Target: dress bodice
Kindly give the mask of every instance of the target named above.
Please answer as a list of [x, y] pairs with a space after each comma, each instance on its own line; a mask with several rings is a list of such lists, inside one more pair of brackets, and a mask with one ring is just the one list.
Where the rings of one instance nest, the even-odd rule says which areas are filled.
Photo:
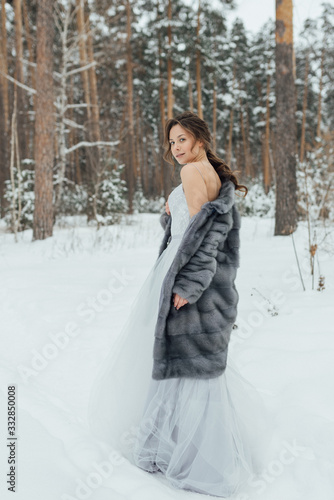
[[190, 216], [186, 199], [183, 189], [182, 181], [170, 194], [168, 199], [168, 203], [172, 218], [171, 225], [171, 233], [172, 239], [176, 237], [181, 237], [186, 229], [190, 221]]

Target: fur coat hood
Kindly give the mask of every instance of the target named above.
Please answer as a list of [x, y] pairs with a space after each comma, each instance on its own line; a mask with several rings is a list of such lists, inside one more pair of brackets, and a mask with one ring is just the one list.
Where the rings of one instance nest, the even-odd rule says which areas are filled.
[[[163, 281], [160, 295], [158, 316], [155, 330], [152, 377], [157, 380], [178, 377], [211, 378], [222, 374], [226, 367], [228, 345], [232, 328], [237, 315], [238, 294], [234, 282], [239, 264], [239, 244], [240, 216], [235, 203], [235, 184], [228, 179], [222, 185], [217, 198], [202, 205], [201, 210], [192, 217], [185, 231], [172, 263]], [[171, 236], [171, 216], [164, 212], [160, 217], [160, 222], [165, 232], [159, 251], [159, 257], [165, 249]], [[173, 304], [173, 293], [177, 293], [189, 302], [177, 310]]]

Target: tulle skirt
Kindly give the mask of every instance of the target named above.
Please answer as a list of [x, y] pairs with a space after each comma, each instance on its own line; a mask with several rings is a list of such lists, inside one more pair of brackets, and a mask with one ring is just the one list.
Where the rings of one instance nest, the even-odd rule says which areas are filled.
[[157, 319], [162, 282], [176, 254], [181, 238], [175, 237], [156, 261], [132, 305], [129, 318], [101, 367], [92, 387], [87, 416], [91, 431], [99, 438], [106, 441], [123, 454], [132, 463], [149, 472], [162, 471], [173, 486], [202, 493], [225, 497], [234, 493], [253, 475], [261, 470], [263, 459], [260, 443], [266, 441], [265, 434], [270, 432], [268, 426], [268, 414], [261, 397], [255, 388], [244, 379], [229, 356], [225, 372], [221, 375], [210, 379], [176, 378], [161, 380], [152, 380], [154, 333]]
[[145, 470], [152, 472], [161, 470], [173, 486], [202, 493], [226, 497], [234, 493], [253, 473], [251, 450], [247, 442], [243, 441], [237, 414], [228, 389], [227, 377], [225, 373], [218, 377], [210, 379], [193, 379], [187, 378], [159, 380], [151, 380], [144, 411], [134, 448], [134, 457], [136, 465]]

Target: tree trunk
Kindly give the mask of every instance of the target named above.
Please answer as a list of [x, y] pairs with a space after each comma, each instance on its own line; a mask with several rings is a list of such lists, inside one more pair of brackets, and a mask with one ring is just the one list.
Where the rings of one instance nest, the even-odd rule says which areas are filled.
[[[9, 140], [8, 136], [9, 130], [9, 110], [8, 87], [8, 79], [0, 75], [0, 135], [2, 139], [0, 142], [0, 218], [4, 217], [4, 211], [7, 205], [7, 202], [4, 198], [5, 186], [5, 182], [9, 177], [8, 159], [9, 155], [9, 146], [8, 148]], [[1, 0], [1, 13], [0, 36], [0, 71], [5, 74], [8, 74], [7, 59], [7, 42], [6, 21], [5, 0]]]
[[[90, 96], [92, 108], [91, 112], [92, 116], [93, 142], [97, 141], [96, 142], [100, 141], [100, 132], [99, 121], [100, 119], [97, 86], [97, 83], [95, 67], [91, 66], [88, 71], [89, 77]], [[92, 34], [90, 28], [89, 12], [87, 10], [85, 13], [85, 24], [87, 32], [87, 47], [88, 63], [94, 64], [94, 58], [93, 43]]]
[[58, 134], [56, 138], [57, 178], [57, 182], [55, 188], [54, 218], [58, 215], [59, 208], [61, 204], [61, 197], [63, 189], [63, 183], [66, 171], [66, 144], [67, 128], [65, 123], [66, 117], [66, 107], [68, 103], [67, 92], [67, 82], [68, 60], [68, 33], [71, 14], [71, 8], [67, 6], [63, 21], [61, 33], [61, 52], [62, 56], [61, 61], [61, 73], [60, 84], [58, 90], [58, 101], [59, 105], [58, 114], [58, 122], [57, 126]]
[[167, 118], [169, 119], [173, 117], [173, 99], [172, 76], [172, 60], [171, 53], [172, 33], [171, 29], [172, 9], [172, 1], [170, 0], [168, 2], [168, 26], [167, 30], [168, 38], [168, 42], [169, 48], [168, 46], [167, 67], [167, 86], [168, 84], [167, 91]]
[[[86, 39], [85, 25], [84, 16], [84, 0], [76, 0], [77, 14], [77, 21], [79, 37], [79, 47], [80, 63], [82, 67], [86, 66], [88, 62], [85, 39]], [[89, 79], [88, 70], [86, 70], [81, 72], [81, 78], [82, 76], [85, 97], [85, 101], [87, 105], [87, 116], [89, 122], [91, 115], [90, 98]]]
[[[9, 166], [12, 191], [12, 195], [11, 228], [15, 235], [15, 240], [17, 243], [17, 231], [22, 229], [21, 220], [22, 207], [21, 198], [22, 189], [21, 178], [20, 160], [17, 127], [17, 89], [15, 83], [14, 88], [14, 100], [11, 124], [11, 141], [10, 162]], [[14, 167], [16, 159], [17, 183], [17, 200], [16, 197], [16, 191]]]
[[293, 73], [293, 13], [292, 0], [276, 0], [276, 114], [277, 118], [276, 129], [276, 156], [275, 160], [276, 178], [276, 203], [275, 226], [275, 235], [289, 235], [296, 229], [297, 221], [296, 169], [295, 153], [296, 149], [295, 100], [295, 93]]
[[271, 168], [273, 180], [276, 184], [276, 171], [275, 167], [276, 149], [276, 130], [275, 132], [272, 128], [270, 131], [270, 139], [271, 149], [269, 149], [270, 155]]
[[53, 28], [54, 24], [53, 15], [53, 0], [39, 0], [37, 12], [37, 42], [36, 101], [35, 136], [35, 204], [33, 226], [33, 240], [44, 239], [53, 235], [53, 178], [54, 140], [54, 108], [53, 103], [54, 99], [53, 92]]
[[266, 194], [268, 194], [271, 181], [270, 162], [270, 103], [269, 99], [270, 95], [270, 78], [269, 69], [270, 63], [268, 60], [267, 70], [268, 68], [267, 81], [266, 104], [266, 121], [264, 141], [264, 189]]
[[[14, 0], [15, 22], [15, 28], [16, 64], [15, 77], [20, 83], [24, 83], [23, 72], [23, 51], [22, 28], [22, 9], [21, 0]], [[17, 86], [17, 113], [18, 135], [20, 155], [21, 159], [25, 159], [27, 154], [26, 139], [25, 114], [26, 113], [24, 105], [25, 101], [23, 88]]]
[[[87, 122], [85, 127], [89, 141], [94, 142], [98, 140], [100, 134], [98, 120], [95, 119], [99, 114], [96, 91], [95, 68], [91, 68], [81, 71], [85, 97], [85, 101], [87, 105]], [[100, 181], [100, 159], [98, 147], [89, 147], [85, 149], [87, 164], [87, 188], [88, 194], [87, 217], [88, 221], [96, 219], [96, 200], [97, 186]], [[83, 68], [89, 63], [93, 61], [93, 54], [92, 47], [89, 49], [89, 26], [86, 22], [87, 18], [85, 15], [85, 0], [76, 0], [77, 12], [77, 22], [79, 37], [79, 45], [80, 63]], [[92, 69], [94, 73], [91, 72]]]
[[[71, 174], [71, 180], [76, 183], [76, 170], [75, 163], [77, 149], [69, 154], [68, 161], [70, 166]], [[69, 149], [76, 143], [76, 139], [75, 128], [71, 127], [69, 131], [68, 138], [68, 143]], [[70, 78], [68, 98], [68, 104], [73, 106], [73, 75], [71, 75]], [[74, 115], [73, 110], [71, 107], [68, 111], [68, 115], [70, 120], [74, 121]]]
[[[91, 142], [98, 142], [101, 140], [100, 129], [100, 118], [98, 98], [96, 73], [94, 65], [88, 69], [91, 108], [90, 121], [88, 128], [89, 138]], [[95, 173], [92, 178], [93, 180], [94, 187], [93, 210], [94, 216], [96, 219], [96, 198], [99, 188], [98, 186], [102, 180], [103, 169], [101, 159], [101, 154], [103, 158], [103, 149], [97, 146], [88, 148], [90, 163], [94, 169]], [[90, 29], [89, 10], [89, 4], [87, 1], [87, 7], [84, 12], [86, 41], [87, 39], [86, 50], [88, 64], [94, 64], [94, 59], [93, 43], [92, 34]]]
[[[160, 30], [158, 32], [158, 47], [159, 69], [159, 92], [161, 124], [162, 136], [164, 135], [166, 120], [165, 98], [164, 89], [164, 83], [163, 66], [161, 41]], [[164, 168], [165, 162], [163, 159], [163, 148], [164, 147], [160, 146], [160, 155], [161, 159], [156, 165], [157, 174], [154, 179], [153, 183], [160, 194], [164, 190]], [[157, 4], [157, 20], [160, 22], [161, 17], [159, 11], [159, 4]], [[168, 92], [172, 92], [172, 90], [169, 90], [169, 83], [168, 85]], [[159, 141], [159, 144], [162, 144], [162, 141]], [[147, 152], [147, 143], [145, 146]], [[146, 140], [148, 137], [146, 133]], [[170, 74], [171, 72], [171, 66], [170, 68]], [[167, 107], [169, 105], [167, 101]], [[148, 160], [148, 154], [147, 156], [147, 162]], [[168, 184], [168, 178], [167, 181]]]
[[246, 135], [245, 131], [244, 118], [242, 105], [242, 101], [240, 98], [239, 102], [240, 108], [240, 126], [242, 138], [243, 152], [243, 160], [244, 158], [243, 165], [243, 172], [246, 173], [247, 166], [248, 162], [248, 155], [247, 146]]
[[188, 85], [189, 103], [189, 109], [191, 112], [195, 112], [194, 111], [193, 95], [192, 82], [190, 69], [189, 67], [188, 76], [189, 74], [188, 81]]
[[[149, 167], [148, 156], [147, 132], [147, 130], [141, 111], [141, 117], [143, 132], [145, 140], [142, 142], [143, 154], [143, 162], [146, 167], [146, 184], [147, 194], [151, 194], [152, 190], [153, 191], [152, 187], [152, 182], [150, 183]], [[156, 168], [159, 172], [159, 164], [157, 164]], [[155, 189], [154, 192], [156, 192]]]
[[[154, 147], [150, 148], [150, 152], [152, 153], [153, 159], [153, 165], [159, 165], [159, 160], [162, 165], [163, 159], [160, 154], [160, 151], [158, 150], [153, 146]], [[158, 187], [161, 182], [161, 176], [159, 175], [159, 171], [156, 167], [154, 170], [154, 182], [156, 187]], [[149, 130], [147, 134], [148, 142], [152, 144], [154, 143], [154, 141], [152, 135], [153, 131]], [[167, 193], [166, 196], [167, 198]]]
[[143, 192], [147, 195], [148, 193], [149, 185], [148, 164], [145, 162], [144, 151], [145, 135], [144, 124], [140, 102], [140, 98], [141, 97], [137, 96], [137, 124], [138, 122], [137, 134], [136, 134], [138, 142], [138, 146], [137, 150], [138, 152], [139, 168], [142, 174], [142, 180]]
[[[6, 0], [1, 0], [1, 23], [0, 56], [0, 68], [3, 73], [7, 75], [8, 74], [7, 55], [7, 42], [6, 19], [6, 13], [5, 6]], [[5, 133], [8, 134], [9, 128], [9, 110], [8, 87], [8, 79], [1, 75], [0, 79], [1, 83], [3, 100], [4, 118], [4, 125]]]
[[304, 87], [303, 103], [302, 118], [301, 134], [300, 155], [300, 162], [303, 162], [304, 158], [305, 150], [305, 139], [306, 117], [307, 106], [308, 84], [309, 62], [309, 49], [306, 56], [305, 66]]
[[[34, 54], [33, 50], [32, 37], [30, 31], [28, 11], [26, 1], [27, 0], [23, 0], [22, 6], [23, 4], [24, 23], [26, 34], [26, 39], [28, 48], [29, 56], [29, 62], [30, 64], [29, 71], [31, 78], [31, 86], [34, 90], [36, 88], [36, 84], [35, 71], [33, 64], [34, 64]], [[33, 97], [34, 108], [35, 110], [35, 101], [36, 97], [35, 93], [32, 97]]]
[[[28, 48], [28, 56], [30, 65], [29, 67], [30, 81], [30, 85], [34, 90], [36, 87], [36, 83], [34, 63], [34, 54], [33, 50], [32, 37], [30, 31], [28, 12], [27, 6], [26, 4], [26, 0], [22, 0], [25, 30], [26, 34], [26, 40]], [[30, 131], [32, 127], [28, 126], [27, 137], [27, 150], [33, 158], [34, 156], [34, 143], [33, 136]], [[35, 110], [36, 94], [33, 94], [32, 99], [34, 112]]]
[[[125, 123], [126, 114], [127, 110], [127, 106], [126, 105], [123, 107], [123, 111], [121, 120], [121, 124], [119, 128], [118, 142], [118, 146], [115, 155], [115, 161], [116, 165], [121, 162], [121, 156], [122, 158], [121, 150], [123, 147], [122, 141]], [[115, 166], [115, 171], [117, 168], [117, 166]]]
[[216, 76], [214, 76], [213, 83], [213, 108], [212, 129], [213, 147], [213, 151], [216, 151], [217, 121], [217, 93]]
[[239, 172], [240, 170], [240, 174], [242, 178], [244, 174], [243, 162], [242, 161], [243, 157], [242, 150], [242, 145], [240, 140], [236, 142], [235, 149], [235, 153], [236, 167]]
[[227, 159], [227, 163], [230, 167], [231, 166], [232, 156], [232, 145], [233, 131], [234, 111], [233, 107], [231, 107], [230, 114], [229, 132], [228, 141]]
[[[228, 138], [227, 159], [227, 164], [230, 166], [232, 159], [232, 144], [233, 132], [234, 112], [234, 108], [232, 104], [230, 112], [229, 134]], [[235, 77], [236, 69], [234, 65], [233, 76], [232, 89], [232, 93], [233, 95], [235, 84]]]
[[128, 128], [129, 153], [128, 157], [129, 161], [127, 168], [128, 172], [129, 211], [131, 215], [133, 212], [133, 206], [134, 184], [136, 176], [136, 166], [135, 143], [134, 134], [133, 91], [133, 66], [132, 59], [131, 40], [132, 30], [131, 26], [132, 22], [131, 15], [131, 6], [129, 0], [126, 0], [127, 24], [127, 37], [126, 41], [127, 57], [127, 94]]
[[[163, 64], [162, 57], [161, 38], [160, 31], [159, 29], [157, 33], [158, 39], [158, 52], [159, 74], [159, 88], [160, 108], [161, 122], [162, 128], [164, 131], [165, 125], [165, 108], [164, 87]], [[159, 10], [159, 2], [157, 2], [157, 21], [160, 22], [161, 18]]]
[[248, 155], [247, 153], [248, 158], [248, 162], [247, 162], [245, 170], [245, 174], [247, 177], [254, 176], [254, 172], [252, 156], [249, 137], [250, 137], [249, 116], [249, 110], [247, 104], [246, 107], [246, 125], [247, 149]]
[[160, 109], [161, 125], [163, 130], [165, 129], [165, 125], [166, 121], [165, 118], [165, 108], [164, 87], [163, 78], [162, 65], [161, 50], [160, 43], [160, 39], [159, 41], [159, 91]]
[[[89, 76], [90, 96], [91, 104], [92, 108], [91, 113], [91, 123], [89, 129], [90, 133], [90, 137], [93, 142], [98, 142], [101, 140], [100, 129], [100, 118], [98, 98], [97, 83], [95, 66], [91, 66], [88, 71]], [[93, 64], [94, 62], [94, 55], [92, 33], [90, 29], [89, 11], [88, 10], [89, 6], [87, 4], [87, 8], [85, 12], [85, 26], [87, 34], [87, 49], [88, 63]], [[92, 157], [91, 161], [97, 173], [99, 180], [101, 176], [101, 155], [104, 151], [97, 146], [92, 148], [89, 148], [91, 157]]]
[[324, 63], [324, 58], [325, 50], [323, 47], [321, 55], [321, 66], [320, 73], [319, 90], [318, 101], [317, 122], [317, 126], [316, 137], [320, 139], [321, 137], [321, 128], [322, 108], [322, 95], [323, 83]]
[[5, 182], [8, 178], [8, 166], [6, 158], [7, 158], [7, 136], [5, 132], [5, 128], [3, 108], [3, 96], [1, 92], [0, 97], [0, 136], [2, 139], [0, 142], [0, 218], [4, 217], [4, 211], [7, 204], [4, 198], [5, 190]]
[[198, 4], [197, 21], [197, 26], [196, 39], [197, 43], [196, 56], [196, 71], [197, 93], [197, 111], [198, 115], [202, 120], [203, 118], [202, 102], [201, 81], [201, 55], [199, 47], [200, 43], [200, 0], [199, 0]]
[[134, 114], [135, 112], [136, 133], [134, 137], [135, 142], [136, 160], [137, 165], [136, 178], [140, 177], [141, 186], [144, 191], [144, 175], [142, 159], [141, 152], [141, 146], [143, 135], [141, 128], [140, 116], [139, 107], [139, 97], [138, 95], [134, 104], [135, 105]]

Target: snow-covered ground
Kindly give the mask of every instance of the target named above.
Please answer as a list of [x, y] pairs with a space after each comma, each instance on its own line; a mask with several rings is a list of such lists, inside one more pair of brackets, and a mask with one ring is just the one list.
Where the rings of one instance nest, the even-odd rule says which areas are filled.
[[[122, 225], [103, 228], [99, 231], [86, 227], [83, 219], [68, 218], [64, 224], [55, 228], [53, 237], [43, 241], [31, 242], [32, 230], [18, 235], [18, 242], [0, 225], [0, 309], [1, 343], [0, 355], [1, 403], [0, 432], [0, 493], [1, 499], [13, 498], [13, 493], [7, 490], [10, 448], [7, 436], [7, 387], [16, 384], [16, 498], [22, 500], [46, 499], [141, 500], [190, 499], [201, 498], [198, 494], [172, 488], [162, 474], [149, 474], [135, 467], [105, 444], [96, 441], [86, 430], [85, 421], [89, 392], [98, 369], [125, 322], [128, 309], [156, 259], [163, 232], [156, 214], [142, 214], [126, 218]], [[315, 267], [315, 285], [313, 291], [309, 268], [307, 227], [301, 222], [294, 237], [306, 290], [302, 289], [291, 237], [274, 236], [274, 218], [243, 217], [241, 234], [241, 265], [236, 283], [240, 298], [239, 304], [238, 329], [233, 330], [230, 347], [241, 373], [264, 394], [269, 393], [277, 431], [276, 453], [268, 463], [261, 478], [233, 497], [237, 500], [328, 500], [334, 499], [334, 330], [332, 317], [334, 312], [334, 237], [331, 233], [320, 246], [318, 258], [326, 289], [317, 292], [319, 271], [318, 260]], [[110, 282], [114, 284], [112, 300], [107, 292]]]

